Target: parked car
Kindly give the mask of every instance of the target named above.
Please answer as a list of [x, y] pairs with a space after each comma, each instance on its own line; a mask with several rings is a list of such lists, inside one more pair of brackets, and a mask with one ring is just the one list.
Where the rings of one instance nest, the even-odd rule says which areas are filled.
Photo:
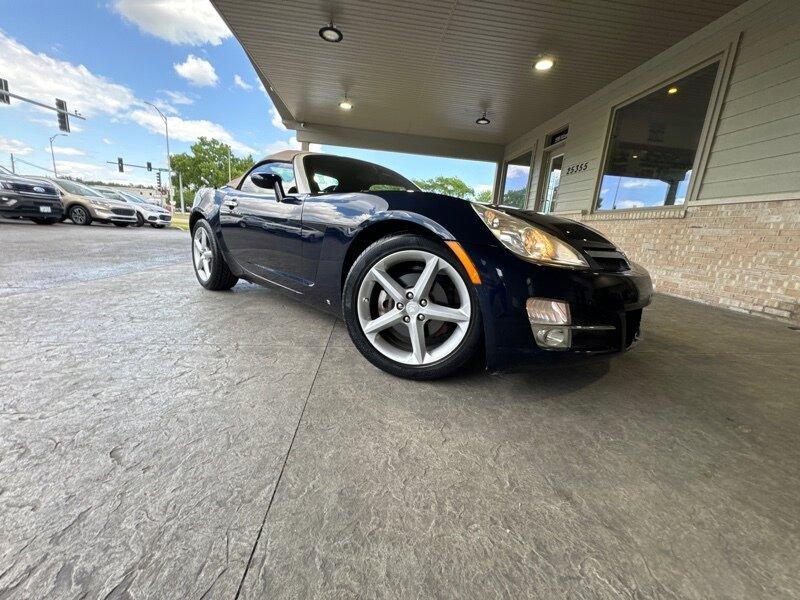
[[43, 180], [52, 182], [60, 191], [65, 210], [62, 219], [68, 218], [78, 225], [89, 225], [94, 221], [113, 224], [120, 227], [125, 227], [137, 222], [135, 210], [128, 203], [107, 198], [98, 192], [87, 186], [67, 179], [58, 178]]
[[170, 212], [163, 208], [149, 202], [143, 197], [121, 190], [104, 187], [93, 188], [108, 198], [125, 202], [132, 206], [136, 212], [137, 221], [136, 225], [140, 227], [146, 223], [150, 224], [153, 228], [163, 228], [171, 223], [172, 216]]
[[18, 218], [29, 219], [38, 224], [52, 224], [59, 221], [63, 214], [63, 205], [59, 193], [54, 185], [26, 177], [16, 175], [0, 166], [0, 216], [8, 218]]
[[466, 363], [483, 345], [489, 369], [499, 369], [521, 359], [560, 352], [598, 353], [628, 349], [639, 337], [642, 309], [651, 302], [652, 288], [650, 276], [600, 233], [575, 221], [529, 211], [490, 206], [419, 190], [410, 180], [381, 166], [349, 158], [288, 150], [258, 162], [237, 186], [206, 191], [193, 206], [190, 221], [194, 267], [199, 283], [208, 290], [229, 290], [240, 278], [290, 292], [292, 296], [342, 316], [355, 346], [371, 363], [392, 374], [415, 379], [430, 379], [450, 374]]

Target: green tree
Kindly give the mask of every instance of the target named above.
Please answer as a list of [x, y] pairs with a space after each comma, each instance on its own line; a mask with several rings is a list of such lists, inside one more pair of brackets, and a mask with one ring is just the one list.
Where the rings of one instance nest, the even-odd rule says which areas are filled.
[[171, 156], [171, 161], [173, 172], [173, 186], [177, 190], [178, 182], [178, 171], [182, 176], [184, 189], [192, 193], [201, 187], [220, 187], [229, 181], [228, 172], [228, 158], [230, 152], [230, 170], [231, 178], [239, 177], [247, 171], [254, 163], [253, 157], [249, 155], [243, 158], [236, 157], [230, 151], [230, 147], [218, 140], [200, 137], [197, 142], [190, 147], [190, 153], [183, 153]]
[[505, 193], [504, 192], [502, 204], [508, 206], [524, 209], [526, 204], [525, 189], [520, 189], [518, 190], [510, 190]]
[[484, 190], [476, 195], [475, 200], [482, 203], [491, 203], [493, 199], [491, 190]]
[[438, 176], [434, 178], [413, 180], [414, 183], [423, 190], [466, 199], [473, 199], [475, 195], [474, 189], [469, 186], [462, 180], [455, 176], [445, 177], [447, 176]]

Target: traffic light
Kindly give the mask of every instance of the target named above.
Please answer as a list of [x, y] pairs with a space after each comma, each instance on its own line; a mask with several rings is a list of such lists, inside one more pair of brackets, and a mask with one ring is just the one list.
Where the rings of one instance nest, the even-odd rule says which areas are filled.
[[60, 99], [56, 99], [56, 107], [58, 110], [58, 117], [59, 129], [64, 132], [69, 133], [70, 131], [69, 121], [67, 111], [67, 105], [65, 101]]
[[10, 97], [8, 94], [9, 89], [8, 85], [8, 81], [4, 79], [0, 79], [0, 103], [10, 104]]
[[151, 162], [147, 162], [146, 165], [147, 171], [152, 171], [152, 164]]
[[161, 176], [161, 172], [159, 171], [156, 176], [157, 183], [157, 187], [160, 189], [162, 187]]
[[118, 171], [122, 173], [123, 171], [124, 173], [124, 165], [123, 158], [119, 157], [118, 157], [117, 161], [118, 167]]

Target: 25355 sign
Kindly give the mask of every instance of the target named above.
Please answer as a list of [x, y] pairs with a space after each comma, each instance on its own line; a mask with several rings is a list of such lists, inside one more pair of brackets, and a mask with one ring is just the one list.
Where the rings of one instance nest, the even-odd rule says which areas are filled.
[[565, 172], [565, 175], [568, 175], [588, 170], [588, 162], [589, 161], [585, 162], [568, 166]]

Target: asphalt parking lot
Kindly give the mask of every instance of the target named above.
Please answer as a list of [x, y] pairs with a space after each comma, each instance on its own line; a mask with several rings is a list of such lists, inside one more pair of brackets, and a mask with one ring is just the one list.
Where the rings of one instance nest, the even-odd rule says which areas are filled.
[[241, 283], [230, 293], [208, 293], [199, 287], [191, 270], [188, 233], [171, 230], [36, 225], [4, 221], [0, 223], [0, 382], [0, 598], [202, 598], [414, 597], [735, 598], [798, 597], [800, 587], [800, 333], [781, 324], [660, 296], [645, 314], [645, 340], [630, 353], [580, 364], [541, 366], [522, 373], [491, 375], [474, 370], [444, 382], [409, 383], [376, 370], [354, 350], [341, 323], [272, 291]]

